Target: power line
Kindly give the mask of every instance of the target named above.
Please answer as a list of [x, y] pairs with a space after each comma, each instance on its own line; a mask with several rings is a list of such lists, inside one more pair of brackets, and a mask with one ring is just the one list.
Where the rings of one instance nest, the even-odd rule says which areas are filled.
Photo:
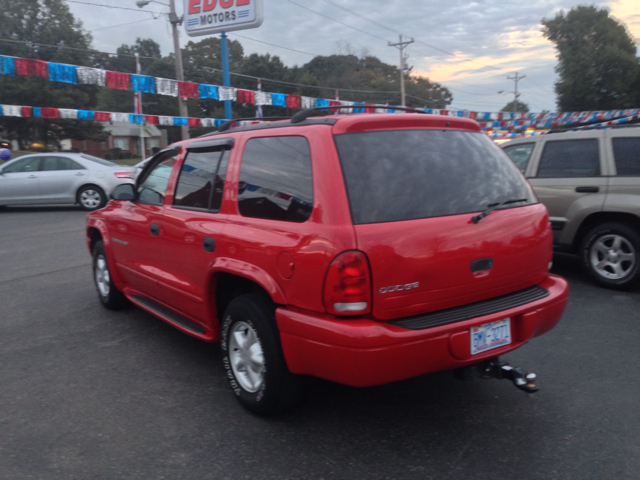
[[76, 0], [65, 0], [66, 2], [71, 3], [81, 4], [106, 8], [133, 11], [140, 13], [152, 13], [161, 15], [165, 14], [162, 12], [150, 11], [146, 10], [136, 9], [124, 7], [108, 5], [106, 4], [99, 4], [87, 2]]
[[[362, 19], [367, 22], [389, 31], [393, 32], [400, 35], [403, 35], [403, 33], [368, 18], [358, 13], [343, 6], [338, 4], [331, 0], [324, 0], [325, 2]], [[489, 65], [485, 65], [477, 61], [467, 59], [455, 53], [450, 52], [429, 44], [419, 39], [415, 41], [428, 47], [450, 56], [458, 58], [465, 62], [471, 62], [479, 64], [497, 70], [501, 70]]]
[[156, 20], [155, 16], [154, 18], [149, 19], [145, 19], [132, 22], [130, 22], [122, 24], [110, 26], [96, 29], [92, 29], [91, 32], [92, 33], [96, 31], [100, 31], [102, 30], [120, 27], [133, 24], [144, 22], [152, 20]]
[[227, 35], [234, 35], [238, 37], [254, 41], [260, 43], [295, 52], [300, 53], [307, 55], [314, 56], [322, 56], [317, 54], [301, 51], [278, 45], [255, 39], [241, 35], [238, 34], [234, 32], [231, 32]]

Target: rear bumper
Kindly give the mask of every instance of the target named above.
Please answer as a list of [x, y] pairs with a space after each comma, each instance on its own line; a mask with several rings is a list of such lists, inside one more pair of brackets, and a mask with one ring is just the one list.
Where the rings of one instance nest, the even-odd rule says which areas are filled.
[[[431, 372], [461, 367], [514, 350], [533, 337], [541, 335], [554, 327], [563, 313], [568, 297], [568, 283], [560, 277], [550, 274], [539, 286], [549, 290], [549, 295], [542, 299], [517, 307], [459, 322], [420, 330], [411, 330], [368, 319], [338, 320], [332, 317], [310, 314], [286, 308], [276, 309], [276, 318], [281, 334], [282, 344], [287, 365], [293, 373], [310, 375], [353, 386], [368, 386], [392, 382]], [[472, 356], [470, 349], [470, 328], [507, 317], [511, 317], [512, 343]]]

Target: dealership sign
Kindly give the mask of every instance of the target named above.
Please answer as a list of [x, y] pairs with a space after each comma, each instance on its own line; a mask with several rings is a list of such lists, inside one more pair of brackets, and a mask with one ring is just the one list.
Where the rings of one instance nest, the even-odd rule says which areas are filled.
[[208, 35], [225, 32], [259, 27], [263, 21], [263, 7], [262, 0], [184, 0], [185, 29], [188, 35], [193, 36]]

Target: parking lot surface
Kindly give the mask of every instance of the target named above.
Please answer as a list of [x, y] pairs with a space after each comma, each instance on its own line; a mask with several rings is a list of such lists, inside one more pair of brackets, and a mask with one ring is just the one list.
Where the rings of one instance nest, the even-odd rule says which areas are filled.
[[227, 384], [217, 347], [186, 336], [138, 308], [113, 313], [101, 307], [93, 287], [90, 258], [84, 238], [85, 213], [75, 208], [8, 208], [0, 214], [0, 478], [255, 479], [497, 479], [638, 478], [640, 467], [640, 381], [638, 373], [640, 334], [640, 291], [618, 292], [595, 287], [580, 273], [578, 259], [556, 255], [553, 271], [569, 279], [572, 291], [564, 317], [556, 328], [505, 357], [510, 363], [538, 373], [540, 392], [529, 396], [506, 381], [490, 380], [458, 381], [447, 371], [379, 387], [356, 389], [310, 378], [307, 400], [294, 414], [268, 419], [252, 416], [238, 405]]

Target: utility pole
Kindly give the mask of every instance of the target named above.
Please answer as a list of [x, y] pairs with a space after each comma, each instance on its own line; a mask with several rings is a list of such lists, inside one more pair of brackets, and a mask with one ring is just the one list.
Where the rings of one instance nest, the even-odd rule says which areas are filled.
[[[176, 75], [177, 81], [184, 81], [183, 66], [182, 58], [179, 40], [179, 34], [177, 26], [182, 24], [182, 17], [178, 17], [175, 10], [175, 0], [170, 0], [170, 7], [169, 20], [172, 26], [172, 33], [174, 45], [175, 65]], [[178, 97], [179, 109], [179, 113], [180, 117], [188, 118], [188, 113], [187, 105], [185, 99]], [[181, 126], [181, 134], [183, 141], [189, 138], [188, 126]]]
[[411, 40], [403, 42], [401, 34], [399, 37], [399, 42], [393, 44], [390, 42], [388, 42], [388, 46], [392, 46], [398, 48], [400, 53], [400, 74], [401, 96], [401, 106], [406, 106], [405, 97], [404, 72], [405, 68], [404, 66], [405, 62], [404, 51], [405, 46], [415, 42], [413, 38]]
[[518, 92], [518, 82], [523, 79], [526, 78], [526, 75], [520, 76], [518, 76], [518, 72], [516, 72], [514, 77], [506, 77], [510, 80], [514, 80], [515, 85], [514, 94], [513, 113], [517, 113], [518, 109], [518, 99], [520, 95]]

